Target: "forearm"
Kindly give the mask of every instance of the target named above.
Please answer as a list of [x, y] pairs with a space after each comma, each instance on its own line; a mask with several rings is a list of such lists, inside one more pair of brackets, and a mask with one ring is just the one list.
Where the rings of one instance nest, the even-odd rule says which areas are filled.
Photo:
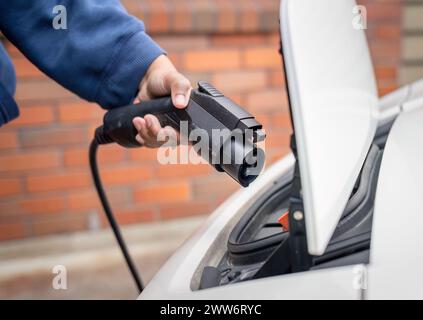
[[53, 0], [40, 0], [34, 1], [20, 0], [0, 2], [0, 28], [8, 39], [13, 43], [39, 68], [50, 77], [86, 100], [94, 101], [107, 108], [123, 105], [130, 103], [135, 96], [140, 82], [150, 65], [163, 51], [149, 37], [145, 32], [143, 23], [127, 13], [117, 0], [66, 0], [59, 2], [67, 8], [67, 29], [55, 29], [52, 24], [54, 16], [53, 9], [57, 3]]

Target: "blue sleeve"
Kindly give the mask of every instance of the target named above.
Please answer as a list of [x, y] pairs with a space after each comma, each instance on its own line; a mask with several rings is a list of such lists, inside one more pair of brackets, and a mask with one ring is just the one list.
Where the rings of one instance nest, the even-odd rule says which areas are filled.
[[[128, 104], [133, 100], [137, 92], [139, 84], [149, 66], [163, 51], [146, 33], [142, 22], [128, 14], [118, 0], [63, 0], [59, 1], [51, 0], [15, 0], [11, 1], [0, 1], [0, 29], [9, 40], [30, 60], [42, 71], [62, 85], [86, 100], [97, 102], [104, 108], [111, 108]], [[54, 29], [53, 20], [57, 15], [52, 9], [59, 4], [66, 8], [67, 18], [67, 29]]]

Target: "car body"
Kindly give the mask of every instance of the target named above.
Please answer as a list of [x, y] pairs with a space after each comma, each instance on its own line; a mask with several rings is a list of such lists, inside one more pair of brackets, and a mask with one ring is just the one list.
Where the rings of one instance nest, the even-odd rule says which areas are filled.
[[[356, 30], [352, 22], [356, 2], [352, 0], [283, 0], [281, 6], [281, 30], [291, 110], [297, 147], [295, 152], [288, 155], [271, 166], [249, 187], [235, 193], [221, 205], [195, 233], [165, 264], [140, 295], [141, 299], [342, 299], [423, 298], [423, 274], [420, 270], [423, 259], [419, 249], [423, 244], [423, 235], [420, 231], [423, 224], [423, 147], [423, 80], [406, 86], [382, 98], [377, 97], [373, 68], [363, 30]], [[290, 209], [296, 169], [300, 171], [301, 199], [303, 203], [307, 244], [302, 244], [312, 262], [308, 269], [297, 272], [283, 267], [291, 257], [283, 254], [283, 244], [289, 242], [291, 235], [276, 224], [278, 214]]]

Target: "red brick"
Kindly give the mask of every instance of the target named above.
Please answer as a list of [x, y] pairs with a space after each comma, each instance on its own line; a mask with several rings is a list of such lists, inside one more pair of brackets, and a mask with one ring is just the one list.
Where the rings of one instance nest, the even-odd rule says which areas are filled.
[[379, 61], [385, 61], [385, 60], [398, 62], [398, 61], [400, 57], [400, 44], [395, 42], [376, 42], [370, 44], [370, 51], [374, 60]]
[[101, 175], [103, 180], [105, 184], [112, 185], [119, 185], [131, 183], [141, 183], [146, 180], [147, 180], [151, 177], [151, 173], [150, 169], [145, 167], [135, 166], [130, 167], [126, 165], [125, 167], [113, 168], [107, 168], [102, 170]]
[[273, 90], [268, 90], [255, 93], [252, 93], [247, 96], [247, 100], [246, 104], [250, 110], [256, 112], [260, 112], [279, 111], [280, 112], [289, 110], [288, 109], [286, 92], [281, 89], [277, 89]]
[[51, 127], [44, 128], [30, 129], [24, 131], [21, 135], [20, 139], [22, 146], [26, 148], [33, 147], [40, 147], [61, 146], [65, 145], [80, 144], [86, 142], [87, 133], [86, 129], [78, 127], [59, 127], [55, 128]]
[[70, 217], [56, 217], [48, 219], [39, 220], [33, 223], [33, 234], [37, 236], [49, 234], [65, 233], [83, 230], [87, 228], [88, 224], [87, 217], [83, 216], [77, 216], [73, 215]]
[[267, 76], [264, 71], [238, 71], [232, 72], [218, 73], [214, 75], [212, 79], [212, 83], [220, 90], [224, 92], [253, 91], [262, 89], [266, 86]]
[[375, 71], [377, 78], [382, 79], [380, 78], [385, 78], [396, 79], [397, 75], [397, 68], [392, 66], [393, 67], [388, 67], [376, 66], [375, 69]]
[[[43, 75], [12, 45], [6, 41], [6, 48], [14, 58], [18, 75], [18, 98], [21, 109], [21, 117], [0, 130], [0, 148], [4, 150], [0, 156], [0, 236], [7, 239], [29, 236], [29, 226], [33, 226], [33, 235], [82, 230], [88, 227], [87, 214], [99, 213], [101, 221], [105, 219], [87, 167], [87, 145], [104, 112], [98, 106], [84, 102]], [[192, 80], [194, 87], [199, 79], [213, 83], [233, 100], [249, 109], [265, 127], [267, 132], [266, 153], [267, 164], [274, 162], [289, 151], [290, 126], [281, 60], [278, 54], [279, 38], [276, 20], [278, 0], [251, 1], [237, 0], [174, 1], [170, 0], [123, 0], [132, 14], [145, 19], [148, 32], [166, 49], [177, 68]], [[101, 174], [111, 175], [110, 182], [119, 184], [115, 187], [106, 185], [106, 190], [119, 222], [125, 224], [207, 213], [239, 188], [238, 184], [226, 175], [217, 173], [208, 165], [197, 166], [185, 165], [160, 166], [156, 160], [156, 150], [144, 148], [127, 151], [115, 145], [99, 149], [99, 159]], [[383, 94], [395, 89], [400, 61], [401, 13], [401, 1], [389, 0], [359, 0], [360, 4], [368, 5], [369, 13], [368, 36], [372, 51], [379, 91]], [[22, 153], [20, 137], [31, 147], [41, 142], [40, 135], [28, 144], [30, 133], [53, 132], [60, 130], [82, 130], [84, 136], [66, 143], [76, 144], [70, 148], [57, 140], [50, 141], [60, 149], [55, 152], [50, 147], [28, 154]], [[23, 214], [22, 202], [40, 212], [60, 212], [60, 215]], [[250, 82], [244, 77], [229, 76], [253, 72], [265, 73], [264, 86], [261, 77]], [[54, 202], [43, 206], [43, 200], [64, 197], [65, 209], [54, 209]], [[39, 151], [54, 154], [55, 160], [51, 162], [39, 157]], [[137, 176], [140, 165], [143, 170], [148, 170], [149, 177], [140, 181]], [[182, 188], [171, 188], [176, 184], [181, 184], [185, 190], [180, 197], [174, 195]], [[135, 182], [116, 181], [117, 177], [130, 176]], [[126, 174], [117, 171], [131, 168]], [[24, 192], [43, 192], [43, 195]], [[64, 172], [63, 165], [71, 166]], [[15, 225], [16, 218], [22, 219]], [[62, 175], [68, 178], [57, 178]]]
[[8, 149], [17, 148], [18, 146], [18, 140], [16, 132], [10, 132], [4, 131], [6, 132], [0, 132], [0, 150], [4, 149]]
[[256, 113], [255, 116], [256, 120], [263, 125], [263, 127], [266, 131], [270, 129], [272, 126], [272, 118], [270, 115], [266, 114]]
[[177, 52], [173, 51], [174, 52], [168, 52], [167, 55], [169, 59], [170, 59], [172, 63], [175, 67], [177, 69], [181, 69], [183, 65], [182, 60], [182, 53]]
[[257, 31], [259, 24], [259, 16], [257, 15], [256, 2], [255, 0], [243, 0], [241, 3], [244, 8], [241, 11], [241, 27], [242, 31], [247, 32]]
[[157, 158], [157, 149], [147, 148], [142, 147], [144, 148], [138, 148], [129, 150], [130, 159], [135, 162], [140, 164], [144, 164], [145, 162], [149, 162], [158, 163]]
[[155, 215], [154, 210], [150, 209], [124, 209], [126, 210], [121, 210], [116, 213], [116, 218], [119, 224], [122, 225], [132, 224], [137, 223], [153, 221], [155, 219]]
[[165, 32], [169, 30], [169, 16], [165, 5], [163, 0], [149, 1], [150, 10], [147, 22], [146, 23], [149, 32], [154, 33]]
[[60, 158], [58, 152], [48, 151], [42, 152], [29, 152], [24, 154], [10, 155], [4, 155], [0, 156], [0, 172], [28, 171], [40, 169], [57, 168], [60, 164]]
[[75, 149], [65, 150], [64, 155], [64, 159], [66, 167], [67, 166], [83, 166], [88, 165], [89, 161], [88, 160], [88, 152], [86, 148], [81, 148], [83, 149]]
[[172, 11], [171, 28], [176, 32], [184, 32], [191, 31], [192, 25], [192, 17], [190, 8], [189, 4], [184, 1], [180, 2], [174, 2], [174, 8], [173, 6]]
[[13, 58], [17, 57], [22, 58], [24, 57], [22, 53], [11, 43], [5, 40], [4, 45], [9, 55]]
[[282, 88], [285, 88], [285, 81], [284, 74], [282, 70], [282, 68], [279, 69], [281, 70], [272, 71], [270, 72], [269, 77], [269, 82], [271, 86]]
[[72, 102], [68, 103], [62, 104], [59, 107], [59, 119], [61, 122], [72, 123], [76, 123], [97, 121], [99, 124], [102, 119], [105, 111], [98, 106], [97, 104], [84, 102]]
[[[126, 150], [116, 145], [106, 145], [99, 148], [98, 155], [98, 162], [102, 164], [123, 163], [126, 157]], [[89, 164], [88, 157], [88, 147], [82, 148], [77, 148], [65, 150], [64, 155], [65, 166], [86, 166]]]
[[0, 241], [9, 240], [20, 238], [23, 238], [25, 235], [25, 226], [21, 223], [1, 223], [0, 226]]
[[24, 200], [19, 201], [19, 205], [23, 212], [33, 214], [44, 214], [59, 213], [65, 209], [65, 201], [63, 196], [48, 196], [50, 197], [32, 198], [28, 198]]
[[46, 76], [28, 60], [24, 58], [15, 58], [13, 61], [14, 66], [16, 71], [16, 74], [18, 78], [45, 78]]
[[31, 176], [27, 178], [27, 187], [30, 192], [39, 192], [48, 191], [65, 190], [69, 191], [72, 189], [77, 189], [83, 187], [92, 186], [91, 177], [88, 172], [66, 172], [68, 173], [52, 174], [36, 176]]
[[70, 211], [75, 212], [101, 208], [101, 204], [97, 194], [95, 190], [89, 190], [87, 191], [76, 191], [71, 193], [67, 195], [67, 204]]
[[192, 201], [190, 203], [184, 204], [163, 205], [160, 209], [160, 217], [163, 219], [174, 219], [188, 216], [209, 214], [211, 211], [210, 207], [210, 203], [207, 201], [200, 202]]
[[291, 132], [287, 131], [280, 131], [272, 130], [271, 132], [267, 132], [267, 135], [265, 143], [266, 149], [273, 148], [285, 147], [289, 146]]
[[18, 179], [0, 179], [0, 197], [4, 197], [18, 194], [22, 192], [22, 188], [21, 181]]
[[178, 177], [182, 178], [187, 177], [192, 177], [199, 178], [202, 176], [210, 174], [212, 170], [211, 166], [207, 164], [200, 164], [196, 165], [184, 164], [177, 164], [173, 165], [158, 165], [158, 178], [173, 178]]
[[377, 1], [379, 2], [368, 3], [366, 4], [367, 14], [368, 21], [372, 23], [379, 23], [385, 21], [391, 21], [400, 23], [401, 13], [401, 5], [400, 1]]
[[140, 3], [139, 0], [122, 0], [120, 1], [127, 11], [131, 13], [133, 15], [140, 13], [141, 9]]
[[182, 51], [186, 51], [188, 47], [190, 50], [199, 49], [203, 49], [207, 48], [208, 44], [208, 37], [204, 35], [180, 35], [176, 37], [173, 35], [169, 35], [165, 36], [158, 36], [154, 38], [157, 43], [168, 51], [174, 53], [175, 51], [179, 52]]
[[244, 52], [243, 59], [245, 66], [251, 68], [281, 68], [282, 64], [282, 60], [277, 47], [268, 47], [270, 48], [264, 47], [266, 48], [254, 48], [248, 49]]
[[395, 39], [401, 37], [401, 26], [398, 24], [387, 24], [385, 25], [375, 26], [373, 32], [374, 36], [378, 39], [388, 38], [390, 39], [394, 38]]
[[273, 126], [277, 127], [281, 129], [285, 128], [291, 130], [291, 118], [289, 112], [282, 112], [275, 115], [273, 115], [272, 118], [273, 122]]
[[266, 43], [271, 45], [275, 48], [279, 49], [281, 38], [278, 31], [277, 32], [271, 33], [266, 37]]
[[191, 51], [184, 54], [183, 59], [184, 65], [186, 70], [191, 71], [210, 71], [223, 70], [236, 69], [240, 67], [240, 55], [239, 51], [235, 50], [227, 49], [212, 49], [214, 50]]
[[42, 101], [59, 99], [74, 98], [74, 94], [62, 87], [58, 84], [50, 80], [41, 81], [39, 80], [32, 80], [30, 81], [20, 81], [16, 91], [16, 99], [20, 102], [42, 100]]
[[216, 172], [213, 176], [205, 179], [197, 179], [193, 181], [193, 191], [194, 199], [199, 200], [203, 200], [214, 201], [220, 197], [226, 197], [240, 189], [239, 184], [231, 178], [225, 174]]
[[[264, 38], [262, 34], [253, 34], [247, 33], [249, 34], [222, 34], [212, 35], [211, 37], [212, 47], [218, 46], [222, 46], [226, 47], [230, 46], [234, 47], [247, 46], [251, 47], [252, 46], [262, 45], [265, 43]], [[223, 0], [226, 1], [228, 0]]]
[[230, 93], [229, 97], [228, 95], [227, 97], [236, 103], [241, 106], [244, 106], [245, 102], [244, 95], [242, 94], [238, 94]]
[[207, 72], [184, 72], [184, 75], [188, 78], [191, 83], [191, 84], [193, 87], [197, 87], [198, 82], [201, 81], [205, 81], [211, 83], [211, 72], [205, 71]]
[[96, 130], [101, 123], [99, 122], [98, 122], [94, 124], [90, 124], [88, 125], [87, 134], [87, 141], [91, 141], [92, 139], [95, 135]]
[[378, 91], [379, 96], [381, 97], [390, 93], [396, 90], [399, 87], [395, 84], [391, 84], [391, 85], [388, 84], [386, 85], [379, 86]]
[[199, 0], [195, 1], [189, 1], [192, 8], [193, 18], [192, 16], [193, 25], [193, 29], [196, 32], [205, 33], [212, 32], [217, 29], [216, 26], [217, 14], [218, 14], [216, 5], [213, 1], [205, 0]]
[[27, 107], [23, 106], [25, 107], [20, 108], [20, 116], [9, 124], [7, 125], [14, 126], [26, 126], [44, 124], [52, 123], [54, 120], [54, 112], [52, 106], [45, 106]]
[[289, 147], [280, 147], [275, 150], [273, 148], [271, 151], [267, 151], [266, 154], [266, 166], [269, 166], [279, 160], [285, 156], [291, 151]]
[[237, 16], [235, 11], [233, 8], [237, 5], [231, 2], [233, 1], [221, 0], [215, 0], [216, 4], [220, 9], [217, 18], [217, 22], [218, 30], [222, 32], [232, 32], [236, 31], [237, 25]]
[[159, 203], [186, 202], [191, 199], [191, 195], [189, 183], [187, 181], [175, 182], [163, 181], [163, 184], [156, 184], [144, 187], [137, 188], [135, 192], [135, 198], [136, 202], [141, 203]]

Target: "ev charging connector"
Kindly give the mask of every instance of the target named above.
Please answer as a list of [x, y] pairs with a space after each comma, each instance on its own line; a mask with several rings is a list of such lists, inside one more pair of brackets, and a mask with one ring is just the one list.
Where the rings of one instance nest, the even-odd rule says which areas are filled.
[[[135, 138], [138, 133], [132, 121], [136, 117], [142, 117], [148, 114], [156, 115], [163, 126], [169, 125], [179, 131], [183, 120], [188, 124], [188, 135], [196, 129], [200, 129], [204, 131], [209, 140], [206, 160], [219, 171], [225, 172], [245, 188], [259, 176], [264, 165], [265, 159], [264, 151], [256, 144], [265, 140], [266, 136], [260, 123], [248, 112], [206, 82], [198, 82], [198, 89], [192, 90], [188, 106], [184, 109], [178, 109], [173, 106], [171, 97], [164, 97], [110, 110], [105, 114], [102, 125], [96, 129], [94, 138], [90, 147], [90, 165], [95, 185], [105, 212], [129, 268], [140, 292], [144, 289], [142, 283], [116, 222], [100, 179], [96, 157], [98, 146], [103, 144], [116, 143], [127, 148], [133, 148], [142, 146]], [[214, 139], [213, 130], [221, 131], [225, 130], [229, 134], [221, 135], [221, 139]], [[198, 140], [191, 143], [195, 146]]]
[[[162, 126], [170, 125], [179, 132], [181, 122], [186, 121], [188, 125], [188, 134], [197, 129], [203, 130], [209, 139], [208, 144], [207, 161], [219, 171], [227, 173], [241, 185], [245, 187], [255, 180], [263, 167], [265, 160], [264, 151], [255, 145], [266, 138], [261, 124], [249, 113], [209, 84], [205, 82], [198, 82], [198, 90], [192, 90], [188, 106], [184, 109], [176, 109], [173, 105], [170, 97], [165, 97], [111, 110], [104, 115], [103, 126], [96, 129], [95, 138], [98, 144], [117, 143], [126, 148], [140, 147], [141, 145], [135, 138], [137, 131], [132, 122], [133, 118], [138, 116], [142, 117], [150, 113], [157, 116]], [[214, 131], [224, 131], [230, 134], [222, 135], [222, 139], [213, 139], [215, 136]]]

